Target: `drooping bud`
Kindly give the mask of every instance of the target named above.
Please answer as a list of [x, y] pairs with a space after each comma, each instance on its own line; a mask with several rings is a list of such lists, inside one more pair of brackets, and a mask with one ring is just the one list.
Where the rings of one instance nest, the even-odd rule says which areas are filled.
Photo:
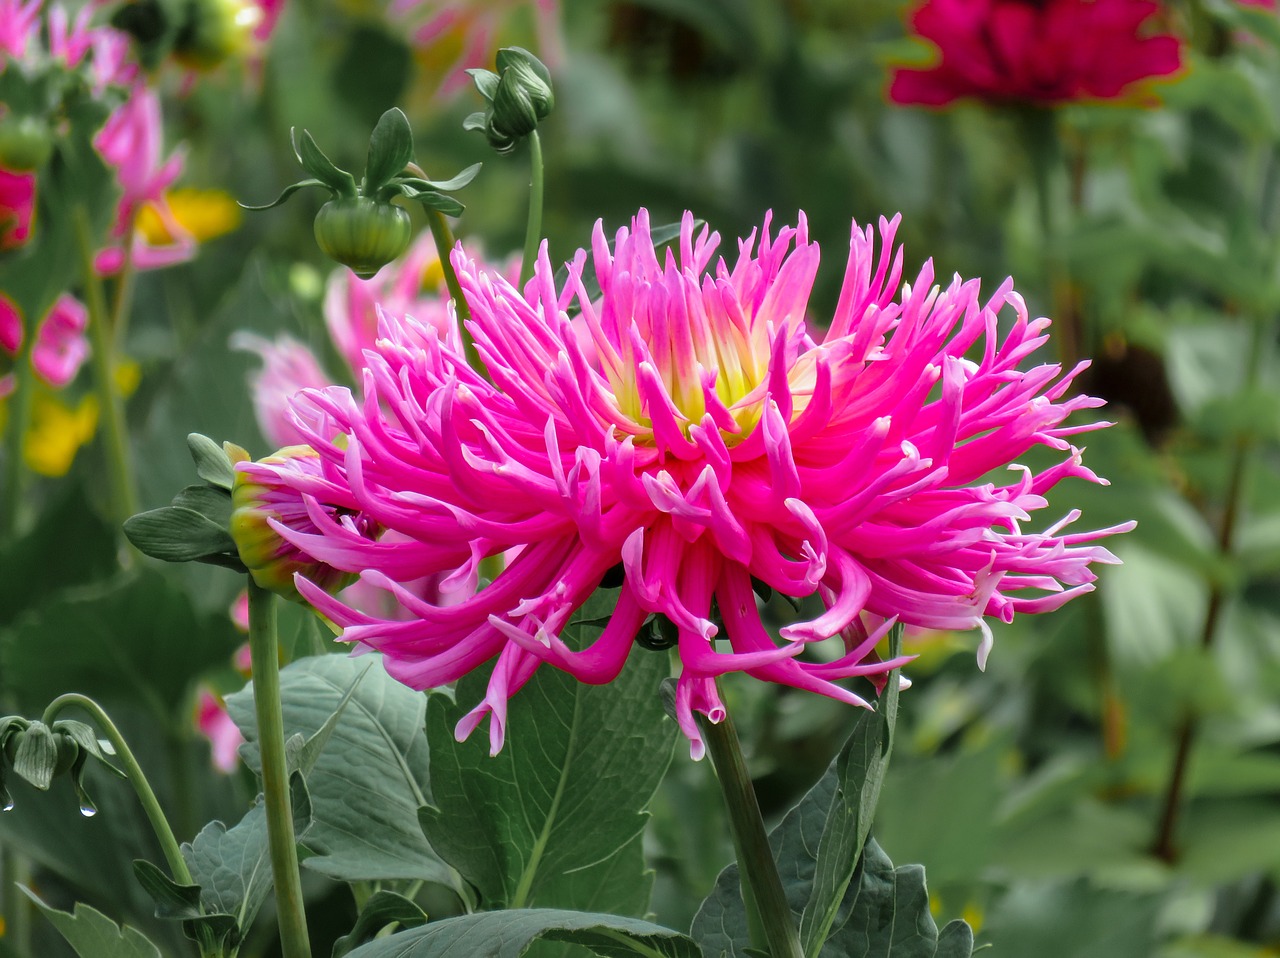
[[539, 122], [549, 116], [555, 104], [549, 70], [531, 52], [518, 47], [500, 49], [496, 57], [498, 72], [476, 69], [469, 71], [480, 93], [489, 103], [489, 110], [471, 114], [464, 122], [464, 129], [482, 131], [493, 148], [500, 153], [511, 152], [517, 143], [535, 130]]
[[[302, 601], [294, 584], [294, 574], [299, 573], [326, 591], [337, 592], [355, 580], [355, 575], [335, 568], [314, 558], [290, 542], [281, 534], [280, 527], [302, 533], [319, 533], [303, 494], [279, 481], [279, 472], [291, 472], [313, 478], [321, 477], [321, 459], [310, 446], [294, 445], [256, 462], [241, 463], [237, 466], [232, 494], [230, 530], [241, 560], [258, 586], [297, 601]], [[321, 504], [330, 518], [366, 538], [375, 538], [379, 531], [372, 521], [348, 509]]]
[[90, 726], [78, 721], [58, 720], [49, 725], [39, 720], [29, 720], [20, 716], [0, 717], [0, 811], [13, 808], [13, 802], [4, 784], [6, 765], [17, 775], [39, 790], [48, 790], [55, 778], [69, 773], [83, 815], [92, 815], [97, 811], [83, 786], [83, 771], [89, 758], [96, 758], [112, 771], [120, 774], [106, 759], [112, 750], [106, 742], [99, 742]]

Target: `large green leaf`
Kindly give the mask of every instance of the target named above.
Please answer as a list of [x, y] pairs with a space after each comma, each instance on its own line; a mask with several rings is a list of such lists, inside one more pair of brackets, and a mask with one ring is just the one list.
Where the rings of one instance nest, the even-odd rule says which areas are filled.
[[127, 926], [121, 927], [98, 911], [84, 904], [77, 904], [72, 913], [61, 911], [46, 904], [28, 889], [22, 888], [26, 894], [72, 946], [82, 958], [161, 958], [160, 950], [140, 932]]
[[349, 953], [348, 958], [426, 958], [446, 955], [473, 958], [519, 958], [537, 939], [580, 944], [607, 958], [628, 958], [639, 955], [645, 958], [703, 958], [694, 942], [682, 934], [645, 921], [612, 915], [585, 913], [552, 909], [515, 909], [467, 915], [438, 922], [371, 942]]
[[[93, 510], [79, 486], [68, 484], [63, 493], [48, 506], [28, 533], [0, 550], [0, 613], [0, 626], [7, 624], [24, 611], [46, 603], [49, 596], [59, 590], [104, 578], [118, 567], [116, 538], [113, 531]], [[6, 683], [6, 677], [0, 681], [0, 690]]]
[[[620, 676], [605, 686], [584, 685], [563, 672], [544, 666], [511, 702], [504, 750], [491, 758], [485, 737], [477, 734], [460, 744], [453, 737], [454, 724], [482, 697], [486, 677], [476, 674], [459, 683], [456, 705], [442, 694], [430, 697], [427, 732], [431, 742], [434, 805], [421, 810], [422, 827], [438, 852], [477, 888], [485, 908], [537, 906], [644, 914], [653, 878], [645, 871], [640, 845], [650, 800], [670, 761], [675, 727], [664, 719], [658, 689], [668, 670], [667, 657], [636, 648]], [[616, 592], [601, 591], [592, 597], [564, 631], [565, 642], [580, 647], [596, 635], [616, 602]]]
[[[389, 678], [376, 656], [352, 658], [335, 654], [304, 658], [281, 670], [282, 699], [286, 737], [300, 734], [309, 739], [325, 725], [356, 681], [360, 681], [306, 778], [312, 805], [312, 824], [306, 843], [316, 854], [304, 862], [308, 868], [345, 881], [403, 879], [452, 883], [451, 873], [432, 850], [416, 824], [417, 809], [430, 801], [427, 738], [423, 732], [426, 697]], [[257, 738], [251, 686], [227, 698], [228, 712], [249, 740]]]

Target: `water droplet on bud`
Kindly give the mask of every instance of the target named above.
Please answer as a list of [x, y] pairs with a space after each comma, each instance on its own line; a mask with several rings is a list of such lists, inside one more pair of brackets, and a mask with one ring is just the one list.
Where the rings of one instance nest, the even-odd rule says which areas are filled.
[[79, 810], [81, 815], [87, 818], [91, 818], [97, 814], [97, 810], [93, 805], [85, 803], [80, 806]]
[[7, 812], [13, 810], [15, 804], [13, 800], [9, 799], [4, 803], [3, 807], [0, 807], [0, 811]]

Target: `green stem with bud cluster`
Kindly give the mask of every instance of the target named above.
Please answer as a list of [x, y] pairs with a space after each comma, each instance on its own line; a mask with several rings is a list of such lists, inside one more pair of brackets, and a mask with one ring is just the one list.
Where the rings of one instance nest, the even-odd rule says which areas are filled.
[[535, 128], [528, 135], [527, 140], [530, 150], [531, 176], [528, 215], [520, 276], [521, 289], [533, 276], [541, 238], [541, 232], [544, 190], [544, 166], [539, 134]]
[[43, 724], [51, 727], [57, 715], [67, 707], [76, 706], [88, 713], [113, 747], [121, 769], [132, 786], [157, 838], [174, 879], [179, 884], [190, 885], [194, 882], [170, 825], [149, 782], [123, 736], [107, 714], [97, 702], [80, 693], [68, 693], [55, 698], [46, 709], [42, 717]]
[[805, 958], [798, 931], [785, 895], [754, 790], [733, 722], [727, 713], [722, 721], [715, 724], [699, 713], [697, 719], [725, 799], [739, 870], [742, 892], [753, 946], [775, 958]]
[[120, 523], [139, 511], [128, 451], [123, 404], [114, 379], [114, 340], [102, 285], [94, 267], [93, 235], [88, 215], [83, 207], [77, 207], [74, 215], [91, 342], [91, 359], [105, 441], [109, 484], [113, 517]]
[[250, 579], [248, 589], [252, 678], [269, 846], [283, 958], [310, 958], [311, 952], [301, 885], [287, 769], [279, 673], [278, 644], [274, 595]]

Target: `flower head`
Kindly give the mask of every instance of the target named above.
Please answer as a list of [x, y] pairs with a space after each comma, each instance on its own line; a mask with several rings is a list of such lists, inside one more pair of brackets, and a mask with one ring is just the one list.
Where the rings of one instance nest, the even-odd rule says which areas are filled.
[[[1098, 482], [1067, 437], [1105, 424], [1066, 425], [1067, 416], [1101, 401], [1068, 394], [1072, 377], [1054, 364], [1020, 367], [1048, 339], [1008, 280], [984, 303], [975, 280], [937, 287], [928, 262], [913, 284], [902, 284], [902, 251], [893, 247], [897, 220], [864, 230], [855, 226], [843, 287], [829, 331], [819, 344], [806, 332], [805, 317], [820, 254], [803, 221], [773, 233], [769, 224], [740, 243], [736, 260], [715, 259], [719, 238], [685, 216], [677, 250], [658, 257], [644, 211], [610, 243], [598, 225], [590, 254], [580, 250], [559, 288], [545, 250], [523, 292], [458, 251], [453, 258], [474, 318], [471, 328], [490, 379], [469, 369], [455, 339], [408, 318], [385, 316], [379, 341], [366, 358], [362, 398], [336, 387], [294, 396], [295, 421], [319, 456], [303, 481], [277, 467], [273, 481], [305, 502], [315, 529], [279, 528], [292, 545], [393, 595], [413, 618], [401, 622], [360, 612], [299, 577], [302, 596], [344, 628], [343, 639], [383, 651], [389, 673], [418, 689], [448, 683], [496, 657], [487, 697], [457, 728], [464, 736], [489, 715], [491, 748], [501, 748], [507, 700], [545, 663], [597, 684], [617, 676], [646, 617], [659, 613], [675, 626], [682, 669], [675, 698], [680, 725], [701, 754], [694, 714], [723, 715], [713, 679], [732, 670], [866, 705], [837, 679], [881, 676], [904, 660], [881, 661], [873, 650], [893, 620], [934, 629], [982, 630], [981, 662], [992, 638], [983, 618], [1046, 611], [1093, 587], [1091, 564], [1115, 559], [1091, 541], [1123, 529], [1064, 533], [1075, 512], [1040, 533], [1024, 528], [1056, 482], [1072, 476]], [[470, 576], [483, 556], [514, 556], [490, 586], [449, 607], [422, 601], [401, 584], [448, 568]], [[558, 634], [606, 574], [621, 565], [622, 583], [610, 624], [589, 648], [571, 649]], [[782, 629], [780, 643], [763, 626], [754, 589], [759, 582], [790, 596], [818, 595], [826, 611]], [[1005, 486], [985, 478], [1038, 445], [1060, 452], [1062, 461], [1038, 474], [1018, 465]], [[339, 505], [389, 530], [378, 542], [331, 513]], [[844, 644], [820, 663], [803, 653], [828, 638]], [[582, 278], [589, 256], [602, 294], [589, 299]], [[1011, 310], [1003, 338], [997, 316]]]
[[896, 69], [887, 94], [893, 102], [942, 106], [965, 96], [1000, 102], [1017, 101], [1046, 105], [1082, 99], [1115, 99], [1140, 80], [1176, 73], [1181, 67], [1180, 43], [1174, 35], [1156, 34], [1149, 23], [1161, 9], [1154, 0], [924, 0], [911, 17], [916, 34], [939, 47], [940, 60], [928, 69]]

